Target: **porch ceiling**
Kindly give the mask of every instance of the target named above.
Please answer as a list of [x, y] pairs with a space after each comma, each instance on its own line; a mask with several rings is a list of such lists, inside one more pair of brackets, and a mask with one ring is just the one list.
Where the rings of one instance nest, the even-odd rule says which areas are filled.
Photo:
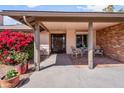
[[[59, 30], [57, 31], [61, 30], [59, 31], [64, 30], [65, 30], [69, 28], [70, 29], [74, 29], [78, 31], [83, 30], [88, 30], [88, 22], [79, 22], [81, 23], [77, 22], [43, 22], [44, 25], [50, 30], [56, 30], [54, 31]], [[110, 23], [104, 22], [103, 23], [101, 22], [99, 23], [95, 23], [93, 24], [94, 30], [98, 30], [106, 27], [118, 24], [116, 21], [116, 23], [114, 22], [108, 22]]]

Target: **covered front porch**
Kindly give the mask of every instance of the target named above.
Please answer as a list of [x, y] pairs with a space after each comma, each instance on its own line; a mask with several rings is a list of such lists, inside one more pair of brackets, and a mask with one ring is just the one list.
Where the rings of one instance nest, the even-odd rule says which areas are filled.
[[[50, 32], [50, 30], [45, 26], [44, 22], [73, 22], [71, 23], [75, 22], [78, 23], [83, 22], [87, 22], [88, 41], [88, 51], [87, 62], [85, 61], [84, 63], [87, 64], [90, 69], [93, 69], [95, 65], [95, 61], [96, 60], [97, 60], [96, 62], [104, 63], [106, 62], [100, 62], [105, 60], [98, 61], [99, 58], [97, 58], [95, 60], [94, 56], [93, 52], [94, 50], [94, 23], [105, 22], [112, 22], [116, 23], [120, 22], [124, 22], [124, 14], [114, 13], [81, 13], [77, 13], [67, 12], [69, 13], [63, 12], [46, 12], [38, 11], [40, 12], [28, 11], [4, 11], [0, 13], [2, 15], [10, 16], [11, 17], [29, 26], [33, 29], [34, 35], [34, 62], [36, 70], [39, 70], [43, 68], [39, 66], [43, 64], [40, 64], [40, 32], [42, 31], [46, 31]], [[67, 36], [69, 36], [69, 39], [65, 42], [68, 42], [65, 44], [68, 44], [66, 49], [70, 51], [70, 45], [71, 47], [74, 43], [72, 45], [72, 42], [75, 42], [73, 36], [70, 35], [73, 35], [75, 33], [74, 29], [70, 28], [73, 26], [71, 24], [70, 26], [66, 26], [68, 30], [72, 33], [68, 33], [67, 31]], [[83, 59], [82, 62], [83, 63]], [[108, 61], [107, 63], [109, 63]], [[64, 58], [63, 59], [64, 61]], [[106, 58], [105, 59], [106, 61]]]

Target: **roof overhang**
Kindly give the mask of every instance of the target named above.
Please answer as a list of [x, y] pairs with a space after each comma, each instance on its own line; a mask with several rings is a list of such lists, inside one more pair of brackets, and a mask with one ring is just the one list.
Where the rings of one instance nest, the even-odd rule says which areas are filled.
[[0, 26], [0, 30], [7, 29], [15, 30], [20, 31], [20, 30], [23, 31], [32, 31], [32, 29], [28, 26], [22, 24], [18, 24], [16, 25], [4, 25]]
[[36, 21], [40, 22], [41, 23], [41, 27], [43, 31], [43, 27], [44, 29], [45, 27], [42, 22], [90, 22], [88, 21], [97, 22], [124, 22], [124, 13], [117, 13], [113, 12], [115, 13], [105, 12], [61, 12], [45, 11], [9, 11], [11, 10], [7, 11], [8, 10], [0, 12], [0, 15], [7, 16], [11, 17], [21, 22], [22, 23], [26, 24], [23, 18], [25, 17], [23, 16], [25, 16], [28, 22], [33, 26], [34, 26]]
[[61, 22], [59, 21], [66, 22], [73, 22], [71, 21], [78, 22], [85, 22], [89, 21], [100, 22], [124, 22], [124, 13], [117, 13], [113, 12], [115, 13], [105, 12], [61, 12], [45, 11], [2, 11], [1, 13], [0, 11], [0, 15], [8, 16], [12, 17], [16, 19], [20, 19], [23, 17], [21, 16], [33, 17], [29, 19], [31, 19], [34, 18], [32, 19], [43, 21], [51, 21], [54, 22], [52, 21], [56, 22], [58, 21]]

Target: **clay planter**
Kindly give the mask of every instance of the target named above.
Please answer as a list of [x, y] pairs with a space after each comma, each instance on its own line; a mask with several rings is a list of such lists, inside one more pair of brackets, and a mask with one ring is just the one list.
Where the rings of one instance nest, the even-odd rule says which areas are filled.
[[13, 88], [17, 86], [17, 83], [18, 85], [20, 81], [19, 76], [20, 75], [17, 76], [7, 80], [3, 79], [5, 78], [5, 76], [1, 78], [0, 83], [0, 87], [3, 88]]
[[16, 66], [16, 70], [17, 70], [19, 74], [25, 74], [27, 72], [28, 68], [28, 63], [24, 63], [26, 64], [18, 64], [20, 65]]

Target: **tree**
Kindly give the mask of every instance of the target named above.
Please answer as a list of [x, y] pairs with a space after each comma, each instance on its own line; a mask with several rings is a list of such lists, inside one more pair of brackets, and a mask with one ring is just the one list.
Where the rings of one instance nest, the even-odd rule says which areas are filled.
[[107, 7], [102, 10], [105, 12], [114, 12], [114, 5], [108, 5]]

